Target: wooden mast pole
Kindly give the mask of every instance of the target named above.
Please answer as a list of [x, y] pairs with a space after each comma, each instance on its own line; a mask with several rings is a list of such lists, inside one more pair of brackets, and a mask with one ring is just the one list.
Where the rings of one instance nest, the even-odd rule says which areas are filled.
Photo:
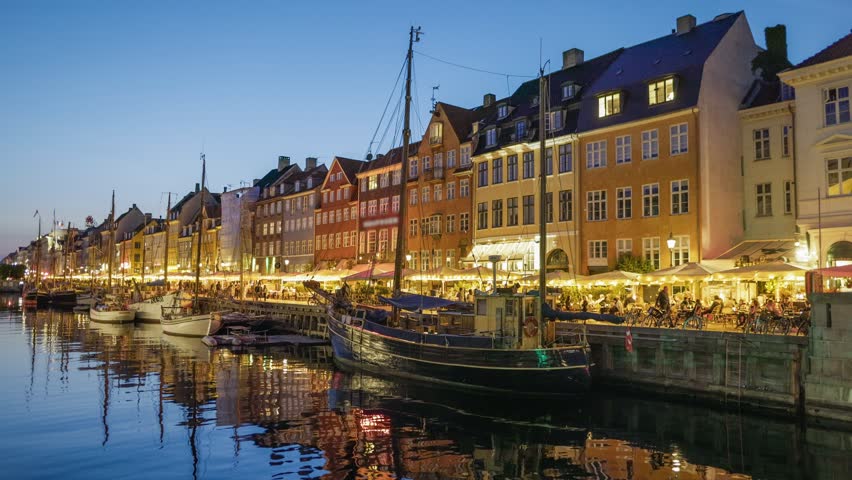
[[539, 207], [539, 273], [538, 286], [540, 302], [536, 312], [537, 322], [539, 326], [539, 341], [540, 345], [544, 327], [543, 307], [546, 302], [546, 279], [545, 258], [547, 249], [546, 226], [547, 217], [546, 212], [547, 175], [546, 154], [546, 111], [549, 100], [547, 96], [547, 80], [542, 66], [540, 70], [539, 93], [539, 130], [540, 148], [539, 157], [540, 177], [538, 197]]
[[115, 211], [115, 194], [113, 189], [112, 194], [111, 211], [109, 224], [110, 236], [109, 234], [108, 265], [108, 290], [111, 290], [112, 280], [113, 258], [114, 257], [115, 227], [114, 215]]
[[169, 246], [169, 240], [170, 230], [169, 225], [171, 213], [171, 192], [168, 192], [167, 209], [165, 223], [164, 261], [163, 266], [164, 264], [164, 286], [168, 291], [168, 264], [169, 254], [168, 250]]
[[196, 270], [194, 296], [193, 304], [195, 308], [198, 308], [198, 299], [200, 291], [200, 276], [201, 254], [201, 246], [203, 237], [204, 217], [205, 211], [204, 196], [206, 172], [206, 161], [205, 156], [202, 152], [201, 156], [202, 164], [202, 171], [200, 195], [200, 206], [198, 232], [198, 245], [196, 259]]

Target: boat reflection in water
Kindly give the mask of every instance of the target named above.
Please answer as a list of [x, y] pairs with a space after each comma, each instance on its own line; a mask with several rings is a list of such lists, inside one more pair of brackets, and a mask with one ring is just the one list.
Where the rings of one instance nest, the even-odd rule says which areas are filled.
[[[791, 422], [677, 404], [596, 393], [569, 401], [517, 400], [473, 395], [334, 370], [328, 347], [297, 349], [278, 348], [235, 354], [225, 349], [207, 350], [198, 340], [165, 336], [155, 326], [127, 327], [91, 325], [86, 316], [47, 311], [30, 314], [6, 313], [0, 314], [0, 351], [27, 353], [8, 355], [0, 397], [6, 439], [0, 439], [12, 472], [35, 468], [47, 475], [87, 479], [93, 471], [120, 478], [318, 478], [340, 480], [356, 478], [463, 479], [517, 478], [618, 479], [842, 479], [852, 466], [848, 452], [807, 442], [802, 428]], [[833, 432], [808, 427], [808, 439]], [[39, 444], [37, 451], [24, 446]]]

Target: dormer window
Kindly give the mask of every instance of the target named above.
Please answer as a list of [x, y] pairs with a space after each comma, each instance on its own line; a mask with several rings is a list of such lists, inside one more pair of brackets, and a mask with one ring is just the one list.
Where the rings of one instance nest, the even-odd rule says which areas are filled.
[[546, 131], [556, 131], [561, 130], [563, 126], [562, 117], [562, 111], [557, 111], [551, 112], [545, 115], [545, 127]]
[[516, 140], [520, 140], [524, 138], [526, 133], [526, 122], [522, 120], [516, 123], [515, 126]]
[[675, 82], [673, 77], [662, 79], [662, 80], [651, 82], [648, 87], [649, 89], [649, 105], [654, 105], [672, 101], [675, 99]]
[[490, 147], [497, 145], [497, 132], [496, 128], [491, 128], [485, 132], [486, 146]]
[[508, 105], [506, 104], [502, 104], [497, 107], [498, 119], [500, 119], [504, 118], [509, 115], [508, 114]]
[[307, 188], [309, 189], [313, 188], [313, 178], [311, 177], [310, 176], [307, 180]]
[[578, 89], [577, 85], [574, 83], [567, 83], [562, 85], [562, 99], [565, 100], [573, 98], [576, 94]]
[[[301, 189], [301, 182], [297, 180], [295, 183], [295, 192], [299, 192]], [[283, 191], [283, 188], [282, 189]]]
[[620, 92], [615, 92], [607, 94], [598, 97], [599, 103], [599, 118], [601, 118], [612, 115], [617, 114], [621, 112], [621, 99]]

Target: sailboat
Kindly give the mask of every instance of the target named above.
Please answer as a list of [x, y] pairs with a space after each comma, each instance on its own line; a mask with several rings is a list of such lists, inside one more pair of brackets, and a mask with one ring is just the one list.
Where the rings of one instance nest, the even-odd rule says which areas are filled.
[[[136, 314], [125, 305], [121, 298], [112, 298], [106, 297], [95, 302], [89, 309], [89, 315], [91, 320], [96, 322], [121, 324], [133, 322]], [[110, 236], [109, 234], [108, 265], [108, 292], [112, 291], [112, 267], [114, 254], [113, 249], [115, 241], [115, 195], [113, 190], [112, 197], [112, 204], [109, 222]]]
[[200, 194], [200, 207], [198, 226], [198, 237], [197, 254], [195, 263], [196, 273], [192, 306], [188, 307], [180, 305], [162, 306], [162, 316], [161, 323], [164, 333], [175, 335], [198, 337], [208, 336], [216, 332], [221, 326], [221, 315], [215, 315], [211, 313], [201, 313], [199, 298], [200, 282], [201, 252], [202, 242], [204, 235], [205, 205], [206, 155], [201, 154], [202, 166], [202, 176]]
[[[400, 292], [405, 235], [398, 235], [397, 240], [393, 298], [379, 298], [394, 307], [394, 318], [385, 323], [375, 319], [380, 312], [354, 308], [340, 296], [328, 296], [328, 325], [335, 363], [346, 369], [360, 369], [380, 375], [388, 375], [475, 391], [537, 396], [563, 395], [586, 391], [590, 387], [591, 369], [590, 349], [582, 323], [570, 334], [556, 339], [555, 323], [544, 320], [547, 307], [542, 294], [547, 284], [542, 263], [538, 292], [519, 294], [510, 289], [496, 289], [491, 293], [479, 292], [474, 297], [475, 311], [471, 314], [438, 311], [437, 322], [417, 323], [423, 312], [453, 306], [454, 301]], [[419, 40], [420, 29], [411, 27], [407, 60], [406, 99], [403, 138], [402, 179], [408, 178], [406, 159], [410, 140], [409, 118], [413, 42]], [[433, 328], [452, 318], [461, 318], [465, 334], [449, 334], [450, 329]], [[540, 161], [540, 199], [544, 199], [546, 192], [544, 161]], [[544, 202], [540, 200], [540, 238], [546, 238]], [[540, 98], [545, 99], [547, 81], [542, 69], [540, 81]], [[400, 198], [406, 199], [406, 181], [400, 184]], [[543, 126], [546, 101], [541, 101], [540, 121]], [[545, 159], [545, 138], [542, 134], [540, 158]], [[545, 259], [545, 242], [540, 242], [540, 258]], [[406, 202], [401, 202], [400, 218], [404, 218]], [[413, 312], [406, 318], [400, 317], [403, 310]], [[392, 326], [415, 324], [415, 329]], [[310, 288], [318, 288], [317, 284], [306, 284]]]
[[35, 261], [36, 265], [35, 276], [35, 281], [33, 285], [25, 289], [23, 297], [23, 306], [29, 308], [33, 308], [46, 306], [50, 300], [49, 293], [40, 288], [41, 276], [40, 272], [41, 256], [41, 217], [38, 211], [34, 215], [39, 217], [38, 229], [38, 234], [36, 242], [36, 250]]

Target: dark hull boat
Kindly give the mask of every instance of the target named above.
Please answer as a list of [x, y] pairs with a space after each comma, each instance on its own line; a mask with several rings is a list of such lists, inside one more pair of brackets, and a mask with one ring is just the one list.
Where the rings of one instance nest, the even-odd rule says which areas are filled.
[[54, 291], [50, 293], [50, 304], [55, 307], [64, 308], [74, 308], [77, 304], [77, 295], [75, 290], [63, 290], [61, 291]]
[[23, 303], [24, 307], [31, 308], [41, 307], [45, 307], [49, 304], [50, 298], [49, 294], [47, 292], [39, 291], [29, 291], [24, 294]]
[[[539, 346], [546, 335], [525, 327], [530, 318], [523, 315], [506, 315], [504, 321], [489, 335], [484, 334], [484, 329], [494, 327], [494, 315], [483, 307], [481, 315], [470, 314], [468, 323], [477, 325], [471, 334], [419, 333], [416, 328], [393, 328], [366, 319], [364, 315], [352, 316], [330, 307], [328, 325], [335, 361], [345, 369], [361, 369], [378, 374], [435, 383], [458, 388], [526, 396], [548, 396], [572, 394], [587, 391], [590, 385], [590, 351], [582, 330], [570, 338], [544, 340], [545, 346]], [[535, 308], [538, 296], [504, 295], [486, 295], [484, 305], [512, 305], [511, 311], [522, 312], [521, 305], [526, 309]]]

